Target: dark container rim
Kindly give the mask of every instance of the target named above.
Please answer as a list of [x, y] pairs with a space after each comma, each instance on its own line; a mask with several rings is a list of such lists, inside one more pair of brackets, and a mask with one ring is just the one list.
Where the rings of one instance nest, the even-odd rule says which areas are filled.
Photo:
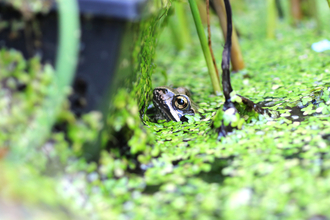
[[140, 20], [143, 16], [144, 12], [144, 8], [146, 7], [148, 0], [78, 0], [79, 7], [80, 13], [89, 13], [94, 15], [103, 16], [127, 20]]
[[[101, 16], [118, 19], [122, 20], [135, 21], [139, 21], [147, 15], [146, 10], [145, 10], [150, 0], [77, 0], [80, 14], [89, 14], [93, 16]], [[57, 10], [57, 6], [55, 0], [52, 0], [53, 4], [52, 10]], [[0, 5], [7, 5], [8, 3], [0, 1]]]

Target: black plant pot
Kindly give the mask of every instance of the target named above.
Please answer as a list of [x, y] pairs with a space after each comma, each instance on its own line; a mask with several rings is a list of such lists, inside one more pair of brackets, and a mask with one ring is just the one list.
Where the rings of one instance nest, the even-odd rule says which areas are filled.
[[[73, 85], [73, 94], [69, 97], [71, 104], [71, 109], [77, 116], [95, 109], [100, 109], [102, 105], [107, 106], [110, 101], [109, 95], [114, 92], [118, 87], [129, 85], [134, 76], [133, 66], [131, 62], [131, 56], [135, 41], [134, 37], [139, 30], [138, 25], [142, 18], [148, 17], [147, 6], [149, 0], [78, 0], [80, 12], [81, 30], [81, 38], [79, 58], [77, 69]], [[40, 14], [31, 20], [25, 21], [24, 28], [19, 30], [14, 36], [10, 27], [0, 31], [0, 47], [13, 48], [22, 52], [25, 58], [30, 58], [36, 55], [41, 55], [42, 63], [51, 63], [54, 67], [58, 42], [58, 16], [56, 10], [52, 10], [51, 12], [45, 15]], [[23, 20], [22, 16], [20, 12], [4, 4], [0, 4], [0, 15], [2, 20]], [[126, 70], [121, 70], [121, 66], [125, 66]], [[129, 65], [120, 65], [126, 62]], [[36, 23], [38, 31], [35, 31]]]

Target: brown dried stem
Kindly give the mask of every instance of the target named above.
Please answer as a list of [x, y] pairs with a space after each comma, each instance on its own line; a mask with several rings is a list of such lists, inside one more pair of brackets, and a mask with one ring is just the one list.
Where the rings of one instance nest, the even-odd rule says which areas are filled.
[[[233, 30], [232, 33], [232, 41], [231, 56], [232, 70], [234, 71], [238, 71], [244, 69], [245, 66], [242, 54], [240, 48], [236, 31], [234, 25], [232, 25]], [[222, 31], [224, 38], [226, 38], [227, 32], [227, 22], [225, 5], [223, 1], [224, 0], [213, 0], [216, 12], [218, 16], [222, 30]]]
[[299, 0], [291, 0], [291, 11], [294, 25], [297, 25], [300, 21], [302, 18], [301, 1]]
[[207, 17], [207, 21], [208, 37], [208, 45], [211, 53], [212, 59], [216, 73], [218, 80], [220, 81], [218, 68], [217, 67], [216, 62], [213, 51], [212, 47], [211, 36], [210, 20], [209, 11], [209, 0], [206, 0], [206, 5]]

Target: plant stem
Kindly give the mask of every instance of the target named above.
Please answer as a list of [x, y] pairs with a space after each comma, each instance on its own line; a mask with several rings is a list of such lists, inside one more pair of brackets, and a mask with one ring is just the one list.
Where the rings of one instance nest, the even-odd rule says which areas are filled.
[[175, 14], [176, 14], [178, 19], [178, 23], [182, 31], [181, 32], [181, 37], [187, 45], [191, 43], [191, 36], [188, 23], [187, 16], [187, 12], [184, 4], [179, 2], [173, 2], [175, 9]]
[[231, 85], [230, 76], [230, 60], [231, 56], [232, 36], [232, 21], [231, 8], [229, 0], [224, 0], [225, 3], [227, 23], [227, 30], [226, 39], [223, 51], [222, 62], [222, 81], [223, 91], [225, 98], [225, 103], [230, 103], [230, 94], [233, 90]]
[[301, 4], [300, 0], [292, 0], [290, 1], [291, 5], [291, 12], [293, 20], [293, 24], [296, 25], [299, 23], [302, 17]]
[[284, 15], [282, 7], [281, 0], [275, 0], [276, 7], [279, 18], [281, 19], [285, 16]]
[[208, 43], [199, 13], [197, 5], [195, 1], [196, 0], [188, 0], [191, 9], [195, 24], [196, 28], [200, 41], [200, 43], [202, 48], [209, 72], [214, 92], [218, 95], [221, 91], [221, 88], [220, 83], [216, 74], [216, 71], [214, 66], [213, 63], [209, 47], [208, 48]]
[[200, 17], [201, 17], [202, 24], [205, 26], [207, 24], [207, 20], [206, 9], [205, 11], [206, 4], [204, 0], [195, 0], [198, 7]]
[[29, 126], [21, 136], [20, 140], [13, 140], [12, 147], [13, 145], [13, 151], [11, 152], [11, 156], [20, 160], [24, 158], [28, 159], [32, 151], [44, 143], [49, 134], [59, 112], [75, 73], [76, 66], [78, 58], [78, 50], [80, 34], [79, 15], [77, 0], [58, 0], [59, 24], [59, 46], [56, 61], [56, 73], [52, 82], [48, 89], [46, 98], [41, 105], [40, 109], [37, 110], [35, 117]]
[[318, 17], [317, 2], [314, 0], [307, 0], [302, 3], [302, 11], [303, 17], [305, 17], [315, 19], [316, 25], [317, 26], [316, 28], [319, 32], [321, 27], [321, 22], [319, 16]]
[[177, 22], [176, 16], [171, 16], [168, 21], [168, 26], [170, 29], [174, 45], [178, 51], [182, 50], [184, 48], [185, 42], [183, 39], [184, 38], [180, 35], [185, 31], [182, 31], [182, 29], [180, 29], [180, 25], [178, 25], [178, 20]]
[[275, 34], [276, 18], [276, 5], [275, 0], [267, 0], [267, 38], [269, 39], [273, 39], [275, 38]]
[[206, 0], [206, 5], [207, 17], [207, 21], [208, 37], [208, 44], [212, 58], [213, 63], [216, 71], [216, 74], [218, 78], [218, 79], [220, 83], [220, 79], [218, 70], [212, 47], [211, 32], [210, 23], [209, 8], [210, 4], [209, 6], [209, 0]]
[[[232, 41], [231, 56], [232, 70], [234, 71], [238, 71], [244, 69], [245, 66], [238, 39], [236, 31], [234, 25], [232, 25]], [[226, 38], [227, 32], [227, 22], [225, 5], [223, 1], [224, 0], [214, 0], [215, 9], [219, 19], [222, 30], [222, 31], [224, 38]]]
[[173, 4], [175, 11], [174, 10], [174, 15], [169, 18], [169, 27], [172, 33], [174, 45], [175, 45], [177, 50], [182, 50], [185, 46], [186, 45], [191, 43], [191, 40], [190, 31], [188, 27], [188, 24], [186, 16], [186, 12], [183, 3], [177, 2], [176, 2], [171, 3]]

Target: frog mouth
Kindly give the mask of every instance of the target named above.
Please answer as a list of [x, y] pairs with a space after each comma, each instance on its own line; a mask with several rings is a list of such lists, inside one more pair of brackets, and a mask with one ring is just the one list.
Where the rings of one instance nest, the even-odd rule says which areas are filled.
[[155, 106], [158, 110], [164, 117], [168, 121], [172, 120], [175, 121], [180, 121], [181, 116], [170, 106], [168, 105], [162, 105], [158, 103], [158, 102], [154, 100], [154, 105], [157, 105]]

